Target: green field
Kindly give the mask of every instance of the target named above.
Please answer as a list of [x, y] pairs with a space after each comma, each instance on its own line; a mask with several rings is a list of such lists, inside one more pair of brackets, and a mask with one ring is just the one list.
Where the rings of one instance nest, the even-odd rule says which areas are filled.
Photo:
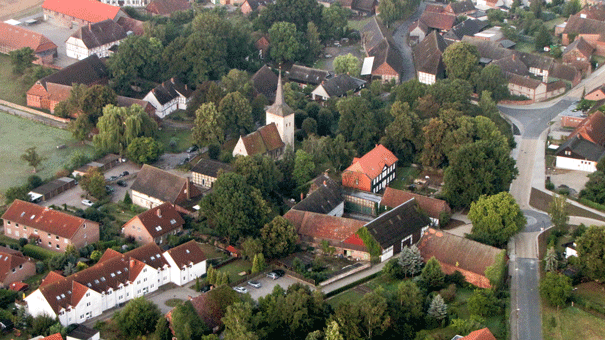
[[346, 291], [335, 296], [325, 301], [329, 304], [334, 308], [335, 308], [339, 305], [346, 302], [355, 303], [359, 302], [363, 297], [363, 295], [352, 288], [351, 290]]
[[[36, 146], [39, 154], [47, 158], [43, 161], [37, 174], [43, 179], [51, 178], [58, 170], [62, 169], [64, 164], [69, 161], [74, 151], [79, 150], [88, 154], [92, 154], [93, 148], [82, 144], [72, 138], [70, 132], [30, 121], [22, 118], [16, 117], [0, 111], [0, 155], [2, 155], [2, 162], [0, 162], [0, 192], [5, 192], [7, 188], [24, 184], [29, 176], [33, 174], [32, 168], [19, 158], [27, 148]], [[67, 145], [64, 149], [57, 149], [57, 145]]]
[[[164, 128], [158, 132], [158, 139], [160, 143], [164, 146], [164, 151], [169, 153], [172, 152], [183, 152], [188, 148], [193, 145], [192, 135], [190, 130], [186, 130], [171, 128]], [[176, 139], [177, 144], [176, 148], [170, 148], [170, 142], [172, 138]]]
[[18, 76], [12, 72], [12, 67], [10, 63], [10, 58], [6, 55], [1, 54], [0, 57], [0, 99], [12, 102], [21, 105], [26, 105], [26, 98], [25, 94], [28, 89], [21, 82]]
[[542, 318], [543, 338], [546, 340], [559, 340], [576, 339], [593, 340], [602, 339], [605, 332], [605, 320], [580, 309], [573, 307], [568, 307], [558, 310], [555, 308], [543, 304], [542, 313]]
[[241, 259], [239, 259], [217, 269], [218, 271], [223, 272], [227, 272], [229, 278], [229, 282], [235, 282], [243, 278], [238, 274], [244, 271], [249, 271], [252, 266], [251, 262]]

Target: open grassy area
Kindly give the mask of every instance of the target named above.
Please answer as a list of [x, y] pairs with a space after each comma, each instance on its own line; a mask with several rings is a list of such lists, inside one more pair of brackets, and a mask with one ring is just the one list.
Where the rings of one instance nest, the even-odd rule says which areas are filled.
[[354, 289], [351, 289], [335, 296], [326, 301], [328, 302], [327, 303], [331, 305], [334, 309], [335, 308], [339, 305], [346, 302], [355, 303], [359, 302], [363, 297], [363, 294], [360, 293]]
[[[73, 139], [69, 131], [54, 128], [18, 117], [13, 116], [0, 111], [0, 153], [2, 157], [0, 164], [0, 192], [5, 192], [7, 188], [24, 184], [29, 176], [33, 175], [32, 168], [19, 157], [30, 147], [37, 147], [37, 153], [46, 158], [39, 167], [37, 175], [44, 179], [50, 178], [68, 162], [75, 151], [79, 150], [87, 154], [92, 154], [94, 148], [83, 144]], [[57, 149], [57, 145], [67, 145], [62, 149]]]
[[27, 92], [28, 88], [21, 83], [20, 77], [12, 72], [12, 66], [8, 55], [0, 54], [0, 99], [12, 102], [21, 105], [26, 105], [26, 98], [25, 93]]
[[398, 167], [396, 170], [396, 176], [395, 180], [389, 183], [389, 187], [396, 189], [403, 190], [407, 189], [408, 186], [413, 183], [413, 181], [420, 173], [419, 168], [409, 167]]
[[183, 301], [182, 299], [174, 298], [173, 298], [165, 301], [164, 304], [169, 307], [175, 307], [181, 304]]
[[596, 282], [587, 282], [579, 285], [574, 288], [578, 288], [574, 292], [574, 299], [578, 300], [582, 300], [589, 303], [589, 305], [594, 306], [598, 310], [605, 310], [605, 286]]
[[550, 30], [554, 29], [555, 26], [563, 23], [567, 20], [566, 19], [565, 17], [561, 17], [548, 21], [547, 21], [543, 24]]
[[198, 243], [199, 246], [202, 250], [208, 259], [223, 257], [224, 257], [228, 256], [222, 252], [218, 251], [216, 247], [212, 245], [204, 243]]
[[250, 270], [252, 266], [251, 262], [243, 259], [239, 259], [217, 269], [222, 272], [227, 272], [230, 282], [238, 281], [242, 277], [238, 274], [245, 271], [246, 272]]
[[[192, 136], [190, 130], [186, 130], [171, 128], [164, 128], [158, 132], [158, 140], [163, 144], [165, 152], [183, 152], [188, 148], [193, 145], [193, 141]], [[170, 142], [172, 138], [176, 138], [177, 145], [174, 149], [170, 146]]]
[[515, 50], [522, 52], [531, 53], [535, 52], [535, 45], [531, 42], [520, 42], [522, 41], [516, 43]]
[[398, 286], [401, 281], [399, 280], [392, 280], [388, 279], [384, 276], [380, 276], [375, 279], [366, 283], [365, 285], [370, 288], [374, 290], [380, 288], [378, 287], [382, 287], [385, 291], [396, 292]]
[[349, 20], [348, 23], [348, 27], [352, 29], [360, 31], [371, 19], [372, 18], [362, 18], [364, 19]]
[[580, 339], [587, 340], [593, 340], [602, 339], [605, 332], [605, 320], [580, 309], [573, 307], [568, 307], [558, 310], [543, 303], [542, 314], [542, 323], [543, 339], [548, 340]]

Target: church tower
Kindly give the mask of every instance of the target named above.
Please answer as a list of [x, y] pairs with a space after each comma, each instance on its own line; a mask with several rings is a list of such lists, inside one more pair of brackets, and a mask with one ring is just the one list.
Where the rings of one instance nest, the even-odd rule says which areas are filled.
[[281, 74], [281, 70], [280, 68], [276, 94], [275, 103], [268, 108], [266, 112], [266, 125], [273, 123], [275, 123], [280, 136], [285, 145], [294, 148], [294, 136], [295, 128], [294, 111], [284, 102]]

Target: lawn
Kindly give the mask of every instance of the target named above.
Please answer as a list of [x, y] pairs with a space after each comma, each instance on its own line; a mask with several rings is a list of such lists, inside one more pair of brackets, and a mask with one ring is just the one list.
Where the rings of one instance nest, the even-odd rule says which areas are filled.
[[535, 46], [533, 42], [524, 42], [518, 41], [515, 47], [515, 50], [522, 52], [531, 53], [535, 52]]
[[542, 323], [543, 339], [547, 340], [551, 339], [555, 340], [574, 339], [592, 340], [603, 339], [603, 334], [605, 334], [605, 320], [575, 307], [568, 307], [558, 310], [543, 303], [542, 314]]
[[549, 30], [553, 30], [555, 26], [564, 23], [566, 20], [565, 16], [548, 21], [547, 20], [544, 24]]
[[419, 168], [411, 167], [398, 167], [396, 170], [396, 179], [389, 183], [389, 187], [396, 189], [403, 190], [407, 189], [408, 186], [413, 183], [413, 181], [420, 173]]
[[238, 274], [245, 271], [249, 272], [252, 266], [251, 262], [243, 259], [239, 259], [228, 264], [217, 269], [222, 272], [227, 272], [229, 278], [229, 282], [234, 282], [240, 280], [242, 276]]
[[25, 93], [27, 92], [28, 88], [23, 85], [20, 80], [20, 77], [12, 72], [12, 68], [9, 56], [1, 54], [0, 57], [0, 99], [1, 99], [22, 105], [26, 105], [26, 98]]
[[[0, 173], [4, 176], [0, 177], [0, 192], [5, 192], [7, 188], [24, 184], [29, 176], [33, 174], [32, 169], [28, 164], [19, 158], [29, 147], [37, 147], [37, 152], [46, 159], [41, 163], [37, 175], [44, 179], [49, 179], [69, 161], [73, 153], [78, 150], [91, 155], [94, 149], [90, 146], [84, 145], [73, 139], [70, 132], [50, 127], [21, 118], [10, 115], [0, 111], [0, 152], [2, 159], [0, 166]], [[57, 145], [67, 145], [62, 149], [57, 149]]]
[[[158, 133], [158, 140], [163, 144], [165, 152], [173, 152], [175, 153], [184, 151], [188, 148], [193, 145], [193, 141], [191, 131], [187, 130], [171, 128], [162, 128]], [[174, 149], [170, 145], [171, 138], [176, 138], [177, 145]]]
[[398, 286], [401, 281], [402, 280], [393, 280], [387, 279], [384, 275], [380, 275], [382, 276], [379, 276], [375, 279], [370, 281], [365, 284], [368, 287], [374, 290], [375, 290], [380, 287], [382, 287], [385, 291], [392, 292], [396, 292]]
[[593, 282], [589, 282], [583, 283], [574, 288], [578, 288], [574, 291], [574, 298], [578, 300], [580, 299], [587, 302], [601, 310], [605, 310], [605, 287], [599, 283]]
[[331, 298], [326, 301], [329, 304], [334, 308], [335, 308], [339, 305], [346, 302], [355, 303], [359, 302], [363, 297], [363, 295], [355, 290], [356, 289], [350, 289]]
[[353, 20], [349, 20], [348, 23], [348, 27], [352, 29], [360, 31], [371, 19], [372, 18], [363, 18], [365, 19]]
[[216, 247], [212, 245], [205, 243], [198, 243], [199, 246], [205, 254], [206, 258], [210, 259], [222, 257], [227, 257], [225, 256], [227, 255], [220, 251], [218, 251]]

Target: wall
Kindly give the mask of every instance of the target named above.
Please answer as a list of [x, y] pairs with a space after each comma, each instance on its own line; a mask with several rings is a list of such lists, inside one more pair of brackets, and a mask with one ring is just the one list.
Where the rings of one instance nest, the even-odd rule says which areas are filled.
[[158, 206], [164, 203], [158, 199], [149, 196], [144, 194], [137, 191], [131, 190], [131, 196], [133, 203], [134, 204], [144, 208], [150, 209]]
[[12, 269], [8, 271], [6, 276], [3, 282], [0, 282], [0, 286], [7, 288], [11, 283], [15, 282], [22, 281], [36, 274], [36, 269], [34, 261], [28, 261], [23, 263], [21, 268], [18, 267], [14, 268], [15, 272], [13, 274]]
[[573, 158], [566, 157], [560, 156], [556, 156], [556, 168], [572, 170], [577, 170], [581, 171], [594, 172], [597, 170], [596, 167], [597, 162], [586, 160], [581, 160]]

